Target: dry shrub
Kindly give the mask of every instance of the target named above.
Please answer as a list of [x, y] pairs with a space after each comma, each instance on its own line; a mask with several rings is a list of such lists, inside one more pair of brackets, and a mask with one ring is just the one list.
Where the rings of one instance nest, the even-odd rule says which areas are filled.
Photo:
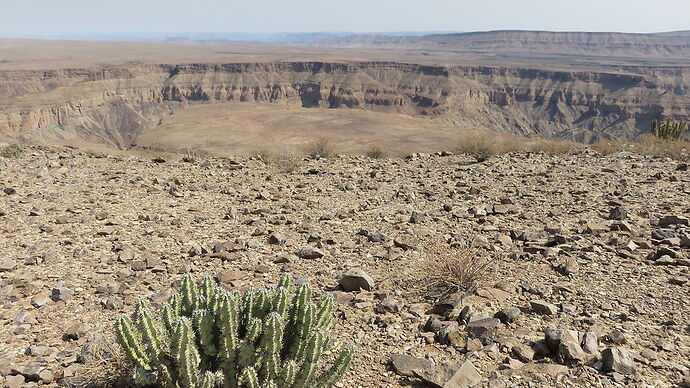
[[[62, 385], [73, 387], [111, 388], [122, 387], [133, 387], [130, 374], [131, 364], [127, 359], [122, 348], [118, 346], [112, 341], [107, 340], [103, 341], [98, 341], [97, 349], [94, 349], [90, 341], [83, 347], [80, 355], [82, 366], [74, 376], [65, 378]], [[86, 346], [91, 346], [88, 357], [83, 359], [84, 349]], [[114, 338], [114, 334], [109, 332], [104, 338]], [[97, 336], [101, 333], [97, 333], [89, 338]]]
[[593, 149], [602, 155], [608, 155], [626, 150], [627, 148], [627, 144], [619, 140], [600, 140], [591, 145], [592, 150]]
[[482, 162], [503, 152], [499, 144], [486, 136], [464, 136], [459, 140], [454, 152], [468, 154], [478, 162]]
[[330, 140], [324, 137], [320, 137], [309, 142], [304, 145], [304, 151], [309, 158], [327, 158], [332, 156], [335, 154], [335, 150], [334, 146]]
[[189, 163], [196, 163], [200, 158], [203, 151], [199, 151], [199, 150], [187, 148], [184, 153], [182, 160]]
[[77, 376], [69, 379], [69, 383], [73, 386], [85, 387], [102, 388], [133, 387], [130, 374], [131, 366], [123, 354], [119, 354], [115, 357], [110, 359], [105, 359], [97, 363], [88, 365], [81, 370]]
[[366, 156], [370, 158], [377, 159], [385, 157], [387, 154], [386, 152], [381, 146], [377, 145], [372, 145], [366, 153]]
[[425, 298], [437, 300], [442, 299], [450, 295], [471, 290], [487, 279], [493, 269], [491, 260], [485, 253], [476, 249], [447, 247], [433, 249], [426, 255], [426, 259], [419, 264], [416, 272], [420, 278], [415, 282], [419, 288], [418, 292], [423, 292]]
[[529, 149], [534, 152], [541, 152], [545, 154], [552, 155], [563, 155], [568, 154], [581, 148], [581, 145], [573, 142], [560, 140], [542, 139], [544, 140], [539, 140], [532, 144]]
[[256, 153], [259, 158], [267, 165], [274, 167], [283, 172], [291, 172], [295, 170], [303, 157], [293, 149], [285, 146], [281, 146], [273, 144], [267, 144], [259, 149]]
[[470, 132], [462, 135], [459, 139], [454, 152], [466, 154], [472, 157], [478, 162], [482, 162], [487, 160], [494, 156], [519, 151], [524, 149], [524, 145], [516, 136], [487, 132]]
[[641, 137], [633, 146], [634, 151], [640, 154], [657, 157], [667, 157], [678, 160], [686, 160], [690, 158], [690, 142], [683, 140], [671, 140], [660, 138], [649, 134]]
[[25, 148], [17, 144], [12, 144], [0, 148], [0, 157], [7, 158], [14, 158], [18, 157], [25, 152]]

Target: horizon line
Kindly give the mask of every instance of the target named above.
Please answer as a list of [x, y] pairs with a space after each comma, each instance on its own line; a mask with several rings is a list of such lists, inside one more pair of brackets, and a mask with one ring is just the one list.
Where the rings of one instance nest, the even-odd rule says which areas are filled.
[[196, 35], [252, 35], [269, 37], [273, 36], [308, 35], [322, 34], [327, 35], [383, 35], [396, 36], [413, 35], [422, 36], [426, 35], [488, 33], [497, 32], [533, 32], [556, 33], [604, 33], [627, 34], [648, 35], [687, 32], [690, 30], [666, 30], [650, 32], [630, 32], [624, 31], [560, 30], [520, 29], [493, 29], [489, 30], [471, 30], [467, 31], [457, 30], [398, 30], [376, 31], [296, 31], [290, 32], [286, 31], [276, 32], [252, 31], [205, 31], [201, 32], [179, 31], [139, 32], [81, 32], [48, 34], [0, 33], [0, 38], [23, 38], [52, 39], [83, 37], [129, 36], [150, 37], [155, 36], [159, 38], [183, 38]]

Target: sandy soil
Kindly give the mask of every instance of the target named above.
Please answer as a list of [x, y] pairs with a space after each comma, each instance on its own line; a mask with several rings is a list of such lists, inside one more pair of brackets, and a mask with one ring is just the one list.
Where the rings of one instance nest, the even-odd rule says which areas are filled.
[[[191, 106], [164, 119], [161, 125], [137, 138], [137, 146], [173, 151], [202, 150], [218, 155], [245, 154], [267, 144], [277, 144], [295, 146], [319, 138], [325, 138], [332, 142], [340, 153], [363, 153], [375, 145], [393, 153], [433, 151], [452, 147], [462, 129], [442, 126], [430, 120], [405, 115], [358, 110], [314, 108], [269, 104], [241, 103], [221, 103]], [[185, 149], [179, 149], [180, 145], [185, 145]]]

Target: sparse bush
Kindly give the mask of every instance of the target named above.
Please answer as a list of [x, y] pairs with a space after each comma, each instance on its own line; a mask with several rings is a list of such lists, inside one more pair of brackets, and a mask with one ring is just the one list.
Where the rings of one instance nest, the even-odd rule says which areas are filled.
[[303, 157], [293, 149], [282, 146], [273, 145], [269, 144], [258, 150], [256, 154], [265, 164], [275, 167], [283, 172], [291, 172], [295, 170]]
[[309, 158], [326, 158], [330, 157], [334, 155], [335, 151], [334, 147], [330, 140], [324, 137], [322, 137], [311, 141], [304, 145], [304, 150], [306, 154]]
[[496, 155], [500, 152], [499, 146], [494, 142], [482, 136], [464, 136], [458, 143], [455, 149], [456, 152], [466, 154], [472, 157], [478, 162], [483, 162]]
[[532, 144], [529, 149], [534, 152], [541, 152], [550, 155], [564, 155], [572, 152], [582, 147], [576, 143], [568, 141], [560, 140], [542, 139], [544, 140], [539, 140]]
[[20, 145], [16, 144], [12, 144], [7, 146], [3, 147], [0, 148], [0, 157], [9, 158], [14, 158], [18, 157], [25, 152], [25, 148]]
[[619, 140], [600, 140], [591, 145], [592, 149], [593, 149], [602, 155], [608, 155], [626, 150], [627, 148], [627, 144]]
[[652, 134], [657, 137], [666, 140], [679, 140], [682, 134], [687, 128], [688, 124], [684, 122], [669, 119], [664, 121], [656, 120], [652, 121]]
[[183, 277], [181, 288], [162, 309], [161, 314], [155, 314], [147, 300], [138, 304], [134, 321], [126, 316], [118, 317], [116, 324], [118, 340], [132, 364], [132, 378], [137, 386], [158, 386], [167, 388], [258, 387], [330, 387], [341, 377], [354, 357], [351, 349], [342, 350], [327, 369], [318, 364], [323, 355], [337, 350], [340, 344], [326, 335], [332, 323], [333, 298], [326, 294], [316, 305], [312, 301], [312, 288], [304, 283], [295, 290], [291, 276], [283, 276], [278, 286], [257, 291], [250, 290], [243, 293], [228, 291], [216, 285], [212, 277], [206, 277], [198, 285], [190, 275]]
[[377, 145], [374, 145], [366, 152], [366, 156], [370, 158], [377, 159], [385, 157], [387, 153], [385, 151], [381, 146]]

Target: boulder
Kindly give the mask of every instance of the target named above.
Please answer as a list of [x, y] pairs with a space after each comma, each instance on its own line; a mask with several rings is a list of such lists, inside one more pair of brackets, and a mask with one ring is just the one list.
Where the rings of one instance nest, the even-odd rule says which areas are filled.
[[323, 258], [324, 254], [322, 251], [317, 248], [313, 247], [304, 247], [297, 252], [297, 256], [303, 259], [310, 259], [310, 260]]
[[585, 361], [587, 357], [587, 355], [581, 347], [579, 343], [571, 340], [567, 340], [559, 342], [558, 355], [559, 361], [562, 363], [575, 363]]
[[444, 384], [443, 388], [460, 388], [473, 387], [477, 385], [481, 382], [481, 376], [479, 372], [476, 368], [471, 361], [466, 361], [456, 372], [451, 378], [451, 379]]
[[666, 227], [672, 225], [679, 225], [690, 226], [690, 219], [686, 217], [675, 215], [667, 215], [660, 218], [658, 224], [662, 227]]
[[465, 329], [471, 338], [475, 338], [481, 340], [484, 345], [488, 345], [492, 343], [496, 335], [498, 328], [501, 323], [500, 319], [494, 318], [485, 318], [469, 322], [465, 328]]
[[514, 356], [519, 360], [526, 363], [530, 362], [533, 360], [535, 353], [533, 349], [529, 346], [525, 344], [520, 344], [513, 346], [511, 350]]
[[499, 319], [501, 322], [506, 323], [510, 323], [515, 321], [521, 313], [521, 310], [517, 308], [505, 308], [505, 309], [498, 311], [494, 316], [494, 317]]
[[601, 352], [602, 366], [604, 372], [616, 372], [627, 375], [635, 374], [636, 370], [635, 364], [632, 356], [629, 351], [620, 348], [610, 347]]

